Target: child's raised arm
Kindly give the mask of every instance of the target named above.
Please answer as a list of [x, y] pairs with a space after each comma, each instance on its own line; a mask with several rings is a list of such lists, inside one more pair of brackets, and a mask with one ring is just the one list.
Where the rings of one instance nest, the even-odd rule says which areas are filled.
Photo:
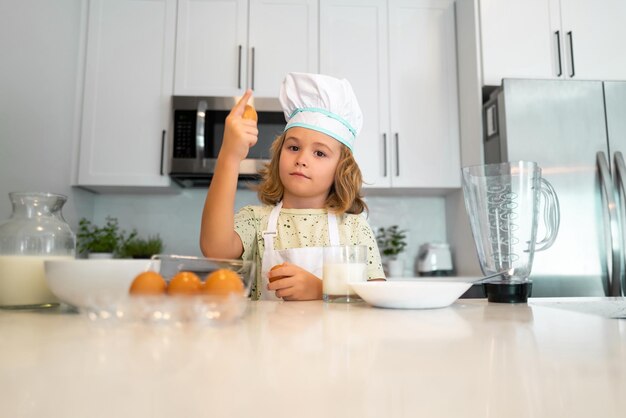
[[253, 92], [249, 89], [234, 107], [226, 118], [223, 142], [218, 156], [214, 173], [206, 198], [201, 221], [200, 246], [202, 252], [206, 257], [219, 258], [239, 258], [243, 252], [243, 245], [239, 236], [234, 229], [234, 205], [240, 162], [246, 158], [250, 147], [256, 144], [258, 137], [257, 121], [243, 118], [246, 104]]

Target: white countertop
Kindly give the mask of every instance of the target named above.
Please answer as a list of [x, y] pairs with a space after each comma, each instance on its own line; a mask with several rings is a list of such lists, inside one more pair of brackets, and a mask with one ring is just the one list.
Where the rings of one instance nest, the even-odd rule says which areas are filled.
[[[251, 302], [245, 318], [231, 325], [220, 327], [168, 326], [91, 322], [83, 314], [0, 311], [0, 416], [7, 417], [321, 417], [626, 417], [626, 319], [613, 319], [543, 305], [542, 299], [531, 300], [528, 305], [489, 304], [484, 300], [460, 300], [449, 308], [433, 310], [383, 310], [363, 304], [346, 305], [317, 302]], [[562, 307], [582, 305], [599, 299], [560, 299]]]

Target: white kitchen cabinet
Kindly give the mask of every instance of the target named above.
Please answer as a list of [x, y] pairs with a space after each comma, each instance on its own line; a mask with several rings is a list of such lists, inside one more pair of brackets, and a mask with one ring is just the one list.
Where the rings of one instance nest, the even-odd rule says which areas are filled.
[[165, 167], [165, 137], [170, 118], [173, 81], [176, 10], [176, 0], [90, 0], [88, 8], [88, 14], [85, 71], [78, 169], [76, 184], [96, 190], [128, 186], [154, 188], [171, 186]]
[[178, 0], [178, 18], [176, 44], [175, 95], [219, 96], [240, 95], [246, 86], [247, 50], [247, 34], [248, 0]]
[[391, 170], [388, 164], [390, 157], [388, 150], [390, 142], [389, 110], [388, 59], [388, 28], [387, 5], [385, 0], [322, 0], [320, 4], [320, 73], [348, 79], [353, 87], [364, 116], [363, 128], [355, 143], [354, 149], [366, 186], [381, 187], [390, 185], [390, 176]]
[[256, 97], [278, 97], [280, 85], [287, 72], [318, 72], [318, 0], [179, 0], [178, 15], [176, 63], [174, 91], [176, 95], [219, 96], [235, 96], [243, 94], [246, 88], [253, 88]]
[[527, 0], [523, 1], [499, 0], [480, 0], [480, 32], [482, 51], [483, 85], [501, 85], [501, 78], [552, 78], [561, 76], [563, 72], [562, 68], [565, 63], [562, 59], [559, 70], [559, 46], [562, 39], [560, 29], [559, 0]]
[[626, 3], [622, 0], [602, 0], [595, 2], [584, 0], [480, 0], [480, 33], [483, 85], [500, 85], [502, 78], [591, 79], [617, 80], [626, 78], [626, 56], [621, 52], [626, 41], [626, 27], [622, 23], [626, 18]]
[[562, 31], [564, 38], [563, 46], [567, 64], [565, 72], [566, 76], [575, 79], [602, 80], [626, 80], [626, 55], [623, 48], [626, 43], [626, 0], [601, 0], [592, 2], [588, 0], [561, 0]]
[[320, 0], [320, 72], [346, 78], [352, 83], [364, 115], [364, 125], [355, 145], [355, 156], [362, 171], [366, 188], [388, 188], [447, 189], [460, 187], [460, 169], [456, 64], [454, 2], [450, 0]]

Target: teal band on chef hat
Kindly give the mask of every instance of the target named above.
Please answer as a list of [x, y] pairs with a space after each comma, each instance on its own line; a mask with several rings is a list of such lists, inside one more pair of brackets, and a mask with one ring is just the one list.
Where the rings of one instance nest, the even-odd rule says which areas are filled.
[[356, 137], [356, 131], [346, 120], [342, 118], [338, 115], [330, 112], [326, 110], [318, 108], [299, 108], [295, 109], [289, 117], [289, 119], [293, 118], [297, 113], [302, 112], [317, 112], [334, 119], [341, 123], [351, 132], [353, 137]]

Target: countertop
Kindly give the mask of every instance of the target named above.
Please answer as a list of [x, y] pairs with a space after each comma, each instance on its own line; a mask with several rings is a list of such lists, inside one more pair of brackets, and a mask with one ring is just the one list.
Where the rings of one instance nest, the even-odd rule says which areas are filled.
[[250, 302], [246, 317], [232, 324], [220, 327], [92, 322], [83, 315], [58, 311], [40, 312], [0, 311], [0, 416], [5, 417], [321, 417], [626, 417], [626, 320], [579, 312], [576, 307], [608, 302], [624, 303], [624, 299], [575, 299], [550, 304], [538, 298], [521, 305], [492, 304], [482, 300], [459, 300], [448, 308], [429, 310], [379, 310], [362, 303], [349, 305], [315, 302]]

